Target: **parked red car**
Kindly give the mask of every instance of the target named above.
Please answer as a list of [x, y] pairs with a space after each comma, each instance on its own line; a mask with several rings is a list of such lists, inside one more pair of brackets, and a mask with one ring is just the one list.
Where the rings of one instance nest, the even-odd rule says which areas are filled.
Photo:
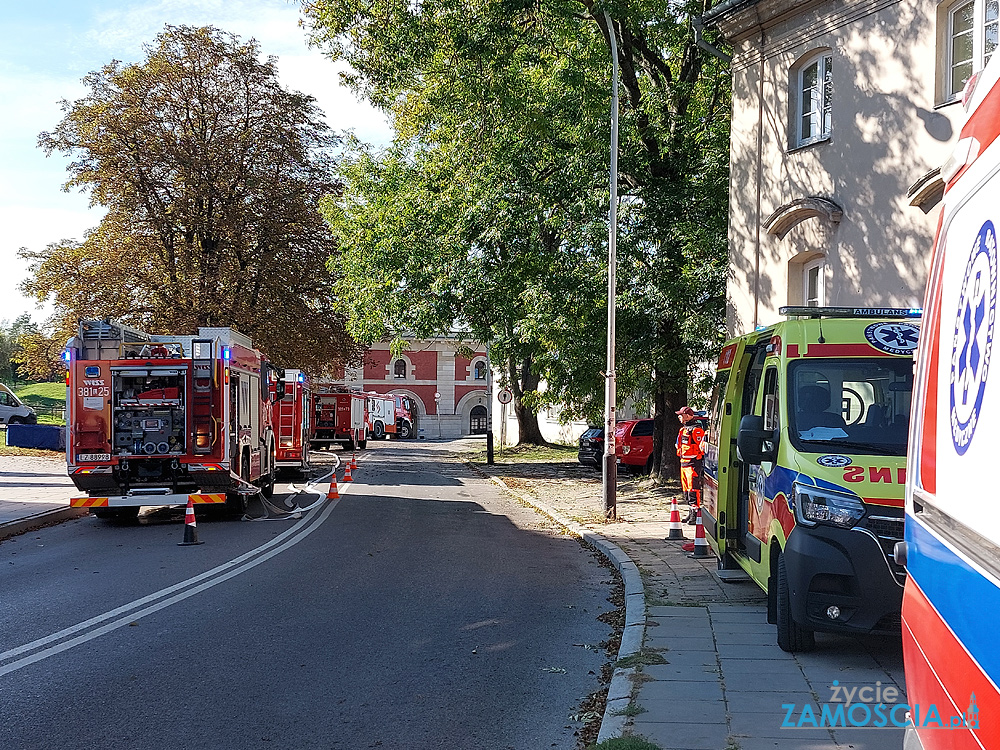
[[631, 471], [649, 473], [652, 467], [653, 429], [654, 419], [641, 419], [622, 421], [617, 424], [615, 432], [617, 461], [619, 465], [628, 467]]
[[[653, 419], [628, 420], [618, 422], [615, 430], [616, 444], [616, 455], [618, 464], [627, 467], [634, 472], [650, 473], [653, 465]], [[708, 419], [704, 413], [698, 412], [694, 423], [707, 430]]]

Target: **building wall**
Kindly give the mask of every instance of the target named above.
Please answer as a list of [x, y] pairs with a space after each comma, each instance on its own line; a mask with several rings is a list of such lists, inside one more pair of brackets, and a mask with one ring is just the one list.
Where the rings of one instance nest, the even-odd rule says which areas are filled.
[[[413, 340], [399, 358], [392, 357], [387, 343], [376, 344], [367, 350], [361, 368], [350, 368], [337, 374], [333, 381], [337, 385], [366, 392], [409, 395], [417, 404], [416, 437], [428, 439], [452, 439], [469, 435], [473, 409], [486, 408], [498, 446], [502, 435], [508, 446], [517, 444], [518, 426], [512, 405], [501, 405], [497, 399], [497, 371], [487, 380], [474, 378], [476, 362], [486, 363], [485, 347], [448, 338], [430, 340]], [[543, 438], [552, 443], [575, 443], [589, 425], [583, 421], [561, 422], [557, 409], [544, 409], [538, 417]], [[647, 410], [638, 411], [633, 403], [629, 401], [619, 406], [618, 420], [648, 416]], [[395, 361], [402, 358], [406, 365], [406, 377], [395, 377]], [[473, 347], [471, 359], [458, 353], [463, 344]], [[488, 389], [494, 385], [492, 403]]]
[[[476, 405], [487, 405], [487, 381], [474, 379], [470, 366], [478, 359], [486, 360], [485, 350], [473, 344], [474, 351], [472, 360], [457, 355], [456, 350], [464, 343], [457, 339], [441, 338], [430, 340], [413, 340], [399, 358], [392, 356], [387, 343], [376, 344], [367, 350], [361, 368], [349, 368], [333, 381], [339, 385], [368, 392], [409, 395], [416, 403], [416, 436], [428, 439], [455, 438], [469, 434], [472, 410]], [[395, 365], [396, 359], [402, 359], [406, 364], [404, 377], [395, 377]]]
[[[960, 104], [940, 105], [940, 14], [935, 4], [916, 0], [800, 3], [770, 0], [753, 5], [720, 21], [718, 26], [734, 44], [729, 245], [730, 251], [727, 327], [733, 336], [776, 321], [781, 305], [803, 304], [803, 264], [824, 258], [826, 266], [821, 280], [827, 305], [921, 307], [938, 208], [910, 205], [909, 187], [948, 158], [963, 114]], [[796, 64], [821, 49], [828, 49], [833, 61], [832, 127], [829, 139], [802, 147], [795, 146], [792, 129], [796, 122]], [[779, 237], [781, 226], [769, 228], [763, 224], [775, 211], [801, 198], [827, 198], [842, 209], [842, 216], [810, 215]], [[786, 212], [801, 219], [806, 210]]]

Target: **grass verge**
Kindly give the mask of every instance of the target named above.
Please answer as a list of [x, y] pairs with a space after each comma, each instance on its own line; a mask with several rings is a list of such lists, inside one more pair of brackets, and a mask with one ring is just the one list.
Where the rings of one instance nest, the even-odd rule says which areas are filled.
[[640, 737], [623, 737], [610, 739], [596, 744], [587, 746], [587, 750], [661, 750], [660, 746], [653, 743]]

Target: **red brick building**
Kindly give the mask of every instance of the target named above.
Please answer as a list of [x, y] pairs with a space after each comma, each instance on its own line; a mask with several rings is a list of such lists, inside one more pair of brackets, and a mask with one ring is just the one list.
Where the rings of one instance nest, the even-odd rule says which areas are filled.
[[[427, 340], [412, 340], [408, 348], [398, 357], [392, 357], [388, 343], [373, 345], [365, 354], [362, 367], [352, 368], [337, 374], [336, 382], [349, 388], [378, 393], [408, 395], [414, 400], [417, 410], [415, 417], [417, 435], [429, 438], [454, 438], [472, 434], [483, 434], [487, 431], [489, 374], [485, 346], [456, 339], [441, 337]], [[457, 351], [464, 346], [472, 347], [472, 357], [461, 356]]]

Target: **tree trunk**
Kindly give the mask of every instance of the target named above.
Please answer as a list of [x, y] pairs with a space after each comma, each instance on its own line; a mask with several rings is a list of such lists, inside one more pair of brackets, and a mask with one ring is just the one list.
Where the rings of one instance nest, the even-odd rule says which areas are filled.
[[675, 413], [679, 408], [687, 404], [688, 361], [676, 324], [672, 320], [661, 321], [658, 327], [662, 332], [662, 339], [667, 348], [674, 353], [676, 357], [670, 370], [654, 368], [656, 418], [661, 419], [658, 435], [660, 442], [658, 457], [660, 466], [657, 475], [661, 482], [680, 479], [679, 459], [676, 454], [676, 440], [680, 425]]
[[680, 425], [674, 413], [681, 407], [686, 404], [687, 397], [686, 388], [682, 387], [658, 388], [657, 397], [658, 409], [662, 403], [663, 425], [660, 437], [662, 441], [660, 455], [660, 468], [659, 477], [661, 481], [676, 480], [680, 478], [680, 471], [679, 460], [676, 454], [676, 440]]
[[545, 445], [545, 441], [538, 424], [537, 413], [522, 402], [525, 394], [537, 390], [539, 383], [539, 376], [531, 371], [532, 358], [528, 354], [518, 367], [512, 356], [508, 359], [508, 368], [511, 389], [514, 396], [513, 403], [514, 410], [518, 423], [518, 444]]

